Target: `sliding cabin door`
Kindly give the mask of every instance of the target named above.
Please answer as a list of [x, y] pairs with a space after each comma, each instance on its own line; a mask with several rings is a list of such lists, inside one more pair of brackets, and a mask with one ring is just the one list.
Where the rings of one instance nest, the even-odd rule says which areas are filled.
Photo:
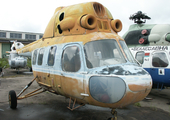
[[84, 73], [83, 75], [84, 69], [84, 64], [82, 54], [83, 50], [79, 44], [70, 44], [66, 46], [65, 45], [62, 52], [61, 61], [61, 66], [62, 72], [61, 76], [62, 86], [64, 93], [68, 96], [73, 96], [77, 98], [82, 99], [85, 97], [80, 94], [83, 93], [84, 93], [84, 88], [83, 83]]

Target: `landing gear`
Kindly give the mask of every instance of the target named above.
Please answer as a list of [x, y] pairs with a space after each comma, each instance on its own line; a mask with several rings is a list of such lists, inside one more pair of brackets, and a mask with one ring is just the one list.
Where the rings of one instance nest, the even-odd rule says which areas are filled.
[[72, 111], [80, 107], [86, 105], [83, 103], [79, 105], [80, 106], [75, 107], [76, 99], [75, 97], [74, 102], [71, 109], [71, 99], [73, 98], [70, 97], [69, 105], [70, 106], [66, 107]]
[[17, 70], [17, 74], [19, 74], [19, 69], [19, 68], [15, 70]]
[[16, 109], [17, 105], [17, 99], [16, 94], [14, 90], [10, 90], [12, 91], [9, 91], [9, 97], [8, 95], [9, 103], [10, 108], [15, 109]]
[[[30, 97], [34, 95], [36, 95], [46, 91], [46, 90], [41, 90], [42, 88], [39, 88], [23, 96], [20, 95], [34, 82], [37, 77], [36, 77], [27, 85], [26, 85], [24, 89], [16, 96], [16, 94], [14, 90], [9, 91], [9, 95], [8, 96], [9, 100], [9, 104], [10, 108], [15, 109], [16, 109], [17, 105], [17, 100], [20, 100], [25, 98]], [[41, 91], [39, 91], [40, 89]]]
[[32, 67], [31, 68], [30, 66], [29, 71], [32, 72]]
[[111, 110], [112, 117], [110, 118], [107, 119], [109, 120], [117, 120], [117, 111], [114, 109]]

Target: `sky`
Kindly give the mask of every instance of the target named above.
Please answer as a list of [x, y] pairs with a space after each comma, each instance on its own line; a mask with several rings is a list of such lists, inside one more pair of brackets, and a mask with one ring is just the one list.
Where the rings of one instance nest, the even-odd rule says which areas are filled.
[[44, 33], [46, 27], [54, 12], [57, 7], [63, 6], [67, 6], [80, 3], [87, 2], [98, 2], [104, 5], [111, 13], [114, 19], [120, 19], [122, 22], [123, 26], [122, 31], [118, 34], [121, 36], [126, 32], [131, 24], [133, 24], [133, 20], [129, 20], [130, 15], [132, 15], [138, 11], [141, 11], [150, 17], [151, 17], [151, 19], [146, 21], [147, 24], [170, 24], [170, 0], [97, 0], [95, 1], [87, 0], [38, 0], [1, 0], [0, 5], [1, 3], [0, 12], [0, 30], [19, 31], [27, 32]]

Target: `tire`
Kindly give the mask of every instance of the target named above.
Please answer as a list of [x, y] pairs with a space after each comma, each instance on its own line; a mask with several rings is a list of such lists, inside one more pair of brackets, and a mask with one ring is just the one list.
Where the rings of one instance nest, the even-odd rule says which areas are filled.
[[32, 68], [31, 66], [29, 71], [32, 72]]
[[8, 95], [9, 103], [10, 108], [15, 109], [16, 109], [17, 105], [17, 99], [16, 94], [14, 90], [10, 90], [12, 91], [9, 91], [9, 97]]

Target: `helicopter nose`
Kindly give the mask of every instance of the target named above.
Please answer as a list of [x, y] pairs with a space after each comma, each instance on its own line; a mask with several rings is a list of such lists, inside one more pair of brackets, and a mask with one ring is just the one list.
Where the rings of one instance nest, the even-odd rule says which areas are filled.
[[115, 103], [119, 103], [124, 106], [124, 105], [128, 105], [126, 103], [130, 104], [131, 103], [135, 103], [133, 102], [139, 101], [145, 98], [150, 91], [152, 87], [152, 80], [150, 76], [148, 75], [144, 76], [134, 77], [130, 76], [122, 77], [104, 76], [94, 76], [90, 78], [90, 84], [89, 82], [90, 92], [91, 96], [96, 100], [103, 103], [111, 103], [111, 104]]
[[152, 87], [152, 79], [150, 75], [145, 75], [147, 76], [142, 76], [134, 77], [134, 79], [132, 80], [127, 80], [128, 82], [128, 89], [127, 93], [132, 95], [133, 94], [134, 101], [131, 101], [134, 103], [144, 99], [149, 93], [151, 91]]
[[152, 83], [151, 81], [148, 83], [144, 82], [146, 83], [143, 83], [139, 84], [141, 83], [136, 84], [132, 83], [128, 85], [129, 89], [134, 92], [136, 92], [145, 91], [145, 92], [150, 89], [151, 89]]
[[126, 90], [126, 84], [124, 80], [118, 77], [104, 76], [94, 76], [90, 78], [90, 93], [93, 98], [98, 101], [104, 103], [114, 103], [122, 99], [122, 98], [125, 94]]
[[132, 77], [128, 76], [124, 77], [124, 79], [127, 85], [126, 92], [126, 93], [122, 99], [115, 105], [111, 106], [113, 107], [116, 107], [117, 109], [117, 107], [121, 108], [127, 105], [135, 103], [144, 99], [150, 92], [152, 88], [152, 80], [150, 75], [145, 75], [143, 76]]

